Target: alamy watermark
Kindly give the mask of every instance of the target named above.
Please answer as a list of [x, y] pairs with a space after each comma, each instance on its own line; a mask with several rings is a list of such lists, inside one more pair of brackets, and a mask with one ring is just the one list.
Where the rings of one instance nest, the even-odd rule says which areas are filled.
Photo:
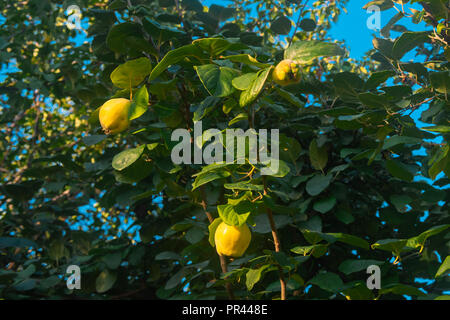
[[381, 271], [379, 266], [377, 265], [370, 265], [366, 270], [367, 274], [371, 274], [370, 275], [367, 280], [366, 283], [367, 288], [371, 290], [376, 289], [381, 289]]
[[81, 18], [82, 16], [80, 8], [76, 5], [70, 5], [66, 10], [66, 15], [68, 15], [67, 22], [66, 20], [66, 25], [68, 29], [72, 30], [77, 29], [75, 30], [80, 30], [82, 29], [81, 24]]
[[381, 15], [380, 11], [381, 11], [380, 7], [376, 5], [371, 5], [366, 10], [368, 14], [372, 15], [368, 17], [366, 25], [367, 25], [368, 29], [376, 31], [381, 29]]
[[70, 274], [70, 275], [67, 280], [66, 283], [67, 288], [71, 290], [76, 289], [81, 289], [81, 271], [79, 266], [77, 265], [69, 265], [66, 270], [66, 274]]
[[[244, 132], [243, 129], [227, 129], [223, 132], [218, 129], [209, 129], [203, 132], [202, 127], [202, 121], [194, 122], [194, 137], [192, 139], [190, 130], [180, 128], [173, 131], [171, 137], [171, 141], [181, 141], [172, 148], [171, 157], [174, 164], [211, 164], [213, 163], [242, 164], [246, 163], [246, 158], [250, 164], [261, 164], [266, 165], [261, 168], [261, 175], [270, 175], [278, 172], [279, 166], [279, 129], [270, 129], [270, 156], [269, 154], [268, 133], [268, 129], [259, 129], [258, 132], [252, 128], [248, 129]], [[192, 155], [192, 143], [193, 141], [193, 156]], [[225, 150], [225, 159], [224, 156], [224, 148]]]

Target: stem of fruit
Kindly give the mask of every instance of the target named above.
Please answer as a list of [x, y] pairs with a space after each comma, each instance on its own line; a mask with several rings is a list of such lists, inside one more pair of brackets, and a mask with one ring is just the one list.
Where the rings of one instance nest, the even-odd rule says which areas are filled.
[[[214, 220], [211, 214], [207, 211], [207, 207], [205, 194], [203, 188], [201, 188], [202, 198], [201, 205], [209, 221], [211, 224]], [[228, 272], [227, 267], [227, 263], [224, 256], [218, 254], [219, 256], [221, 269], [224, 274]], [[226, 281], [225, 286], [228, 296], [229, 300], [234, 300], [234, 294], [230, 283]]]
[[130, 92], [130, 101], [132, 101], [132, 92], [131, 79], [130, 80], [130, 90], [129, 88]]
[[[271, 228], [272, 236], [274, 241], [275, 251], [276, 252], [280, 252], [281, 250], [281, 246], [273, 216], [272, 212], [270, 208], [267, 208], [267, 214]], [[286, 300], [286, 282], [284, 276], [283, 270], [281, 266], [278, 266], [279, 272], [280, 283], [281, 293], [281, 300]], [[263, 176], [264, 191], [264, 195], [267, 195], [267, 189], [266, 176]]]

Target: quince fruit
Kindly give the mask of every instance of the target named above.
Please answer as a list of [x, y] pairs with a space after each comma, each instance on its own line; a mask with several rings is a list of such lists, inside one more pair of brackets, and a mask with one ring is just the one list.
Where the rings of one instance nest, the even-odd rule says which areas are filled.
[[286, 59], [280, 62], [275, 68], [272, 75], [272, 79], [278, 84], [282, 86], [293, 84], [299, 82], [301, 77], [299, 68], [298, 64], [293, 61], [294, 60]]
[[131, 101], [127, 99], [123, 98], [115, 98], [107, 101], [100, 107], [99, 114], [99, 120], [101, 125], [103, 129], [106, 134], [116, 134], [121, 132], [125, 130], [129, 127], [129, 112]]
[[215, 234], [215, 243], [217, 252], [221, 255], [234, 257], [236, 258], [242, 256], [248, 247], [250, 243], [251, 239], [251, 234], [250, 230], [246, 224], [239, 226], [231, 226], [223, 222], [217, 227]]

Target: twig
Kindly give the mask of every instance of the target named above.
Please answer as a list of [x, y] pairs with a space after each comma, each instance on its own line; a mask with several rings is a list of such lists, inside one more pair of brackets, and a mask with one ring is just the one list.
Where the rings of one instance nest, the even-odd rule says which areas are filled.
[[299, 16], [297, 20], [295, 28], [292, 36], [289, 42], [289, 46], [290, 46], [297, 31], [300, 21], [301, 18], [305, 7], [306, 7], [308, 0], [305, 1], [307, 2], [303, 3], [305, 4], [301, 3], [302, 5], [301, 12], [300, 10]]
[[[267, 208], [267, 214], [271, 228], [272, 234], [273, 239], [275, 248], [275, 252], [280, 252], [281, 250], [281, 245], [273, 217], [272, 210], [269, 208]], [[280, 283], [281, 291], [281, 300], [286, 300], [286, 282], [284, 277], [283, 270], [281, 266], [278, 266], [279, 272]], [[267, 195], [267, 187], [266, 176], [263, 176], [264, 191], [264, 195]]]

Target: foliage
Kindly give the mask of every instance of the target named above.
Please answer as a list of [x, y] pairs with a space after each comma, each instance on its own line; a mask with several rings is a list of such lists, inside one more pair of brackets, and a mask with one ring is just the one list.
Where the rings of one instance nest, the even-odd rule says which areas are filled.
[[[207, 8], [196, 0], [124, 1], [81, 0], [75, 3], [80, 7], [89, 42], [73, 43], [77, 32], [65, 26], [67, 2], [41, 0], [28, 2], [2, 1], [0, 10], [4, 20], [0, 33], [0, 63], [9, 66], [1, 84], [0, 141], [2, 182], [0, 200], [0, 297], [5, 299], [42, 298], [96, 298], [225, 299], [232, 294], [239, 299], [280, 299], [285, 283], [287, 299], [397, 299], [406, 294], [415, 298], [440, 299], [449, 288], [448, 269], [449, 235], [448, 189], [450, 168], [449, 135], [449, 53], [448, 4], [444, 1], [420, 1], [421, 9], [394, 18], [373, 41], [374, 47], [366, 62], [349, 59], [342, 43], [331, 41], [326, 32], [342, 11], [345, 1], [317, 1], [306, 6], [305, 1], [235, 0], [229, 8], [214, 4]], [[171, 134], [175, 128], [191, 129], [201, 119], [205, 128], [280, 129], [280, 169], [268, 176], [261, 176], [262, 165], [243, 164], [175, 165], [171, 160]], [[226, 259], [228, 269], [224, 271], [211, 234], [222, 220], [237, 224], [249, 223], [252, 231], [252, 242], [242, 259]], [[131, 127], [119, 135], [105, 136], [98, 122], [98, 109], [108, 98], [132, 98]], [[298, 84], [280, 88], [270, 78], [274, 66], [285, 58], [301, 61], [302, 79]], [[382, 290], [369, 291], [365, 285], [367, 265], [379, 265], [382, 273]], [[67, 265], [81, 266], [82, 290], [68, 290], [65, 283]], [[427, 31], [409, 32], [396, 23], [409, 18]], [[427, 105], [420, 118], [428, 127], [418, 128], [410, 113]], [[388, 9], [400, 1], [374, 1]], [[412, 51], [417, 55], [416, 63], [405, 60]], [[399, 37], [390, 39], [391, 30], [401, 30]], [[435, 280], [428, 283], [415, 282], [416, 277]], [[280, 241], [271, 239], [275, 225]], [[299, 21], [293, 21], [294, 12], [301, 12]], [[439, 135], [443, 143], [429, 142]]]

